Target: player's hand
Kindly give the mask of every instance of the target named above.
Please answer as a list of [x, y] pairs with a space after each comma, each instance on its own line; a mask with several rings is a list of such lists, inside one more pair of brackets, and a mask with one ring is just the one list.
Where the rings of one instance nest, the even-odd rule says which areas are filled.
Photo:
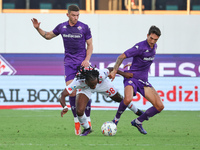
[[113, 79], [110, 81], [113, 81], [114, 80], [116, 75], [116, 71], [112, 70], [114, 71], [111, 71], [109, 75], [108, 74], [109, 79]]
[[31, 19], [31, 20], [33, 24], [34, 28], [38, 29], [40, 25], [41, 22], [37, 22], [39, 21], [35, 18]]
[[68, 112], [68, 108], [64, 108], [61, 112], [61, 117], [64, 117], [62, 116]]
[[128, 64], [123, 67], [125, 69], [127, 67], [129, 67], [133, 64]]
[[132, 78], [133, 77], [133, 73], [126, 72], [125, 71], [123, 76], [126, 78]]
[[90, 64], [88, 60], [84, 60], [81, 64], [81, 66], [86, 67], [88, 67]]

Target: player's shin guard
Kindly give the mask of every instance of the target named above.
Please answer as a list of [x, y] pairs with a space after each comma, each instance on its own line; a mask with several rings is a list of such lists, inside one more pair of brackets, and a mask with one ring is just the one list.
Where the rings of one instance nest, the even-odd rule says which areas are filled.
[[142, 121], [147, 120], [151, 117], [152, 117], [158, 113], [161, 113], [153, 106], [151, 107], [144, 112], [144, 114], [143, 114], [137, 118], [140, 122], [144, 122]]
[[85, 114], [85, 112], [83, 116], [78, 116], [78, 119], [81, 125], [84, 129], [88, 129], [90, 127], [88, 121], [87, 122], [87, 118]]

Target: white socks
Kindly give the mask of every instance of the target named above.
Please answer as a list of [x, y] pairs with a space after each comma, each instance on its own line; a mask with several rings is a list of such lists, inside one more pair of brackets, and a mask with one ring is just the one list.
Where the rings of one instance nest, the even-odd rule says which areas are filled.
[[134, 112], [135, 114], [138, 110], [138, 107], [137, 109], [133, 103], [133, 101], [131, 101], [128, 106], [128, 108]]
[[88, 121], [87, 116], [86, 118], [85, 112], [83, 116], [78, 116], [78, 119], [80, 123], [84, 129], [88, 129], [90, 127]]
[[74, 122], [76, 122], [74, 123], [79, 122], [78, 117], [74, 117]]

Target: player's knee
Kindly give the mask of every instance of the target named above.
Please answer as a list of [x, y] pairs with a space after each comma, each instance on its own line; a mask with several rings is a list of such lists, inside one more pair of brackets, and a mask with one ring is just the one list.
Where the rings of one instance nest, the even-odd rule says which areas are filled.
[[133, 100], [129, 98], [130, 99], [126, 98], [124, 98], [124, 103], [125, 105], [129, 105], [129, 103]]
[[160, 107], [161, 112], [164, 108], [164, 105], [162, 104]]
[[164, 108], [164, 106], [162, 102], [161, 104], [157, 106], [157, 109], [160, 113]]
[[76, 109], [76, 112], [78, 116], [83, 116], [84, 114], [84, 110], [80, 109]]

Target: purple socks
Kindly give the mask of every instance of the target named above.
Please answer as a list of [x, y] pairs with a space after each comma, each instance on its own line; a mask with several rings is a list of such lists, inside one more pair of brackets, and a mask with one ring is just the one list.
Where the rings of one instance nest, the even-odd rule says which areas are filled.
[[[76, 110], [75, 102], [76, 96], [73, 97], [69, 96], [69, 101], [74, 118], [75, 117], [77, 117]], [[87, 104], [85, 111], [86, 116], [89, 117], [90, 117], [91, 107], [91, 99], [90, 99]]]
[[91, 99], [89, 99], [89, 100], [86, 107], [85, 111], [86, 117], [90, 117], [91, 107]]
[[137, 118], [140, 122], [144, 122], [142, 121], [147, 120], [151, 117], [152, 117], [158, 113], [161, 113], [153, 106], [151, 107], [145, 111], [146, 112]]
[[76, 96], [73, 97], [69, 96], [69, 101], [74, 118], [75, 117], [77, 117], [76, 110], [75, 102]]
[[125, 111], [128, 106], [129, 105], [125, 105], [123, 100], [121, 101], [119, 106], [115, 117], [118, 119], [120, 118], [121, 114]]

